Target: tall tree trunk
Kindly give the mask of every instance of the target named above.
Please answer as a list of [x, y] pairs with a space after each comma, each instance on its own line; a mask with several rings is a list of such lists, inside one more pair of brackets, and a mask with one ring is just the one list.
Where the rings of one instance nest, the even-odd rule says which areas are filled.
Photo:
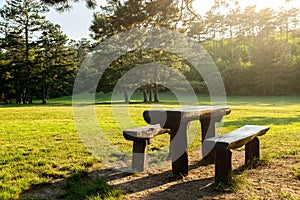
[[29, 103], [27, 104], [32, 104], [32, 100], [31, 87], [31, 72], [30, 65], [28, 62], [27, 67], [27, 88], [26, 91], [27, 89], [26, 101]]
[[124, 86], [124, 95], [125, 103], [130, 103], [128, 95], [128, 92], [126, 86]]
[[156, 81], [154, 91], [154, 102], [159, 102], [158, 89], [158, 84]]
[[47, 102], [47, 86], [46, 77], [46, 73], [47, 72], [43, 71], [43, 76], [42, 91], [43, 95], [42, 104], [46, 104]]
[[156, 81], [155, 79], [154, 92], [154, 102], [159, 102], [158, 90], [159, 76], [157, 68], [155, 68], [155, 77]]
[[3, 93], [5, 94], [1, 97], [1, 102], [2, 100], [4, 104], [8, 104], [8, 97], [7, 93]]
[[230, 27], [230, 40], [231, 54], [231, 65], [233, 62], [234, 58], [234, 54], [233, 39], [233, 33], [231, 25]]
[[22, 95], [22, 100], [23, 104], [26, 104], [26, 95]]
[[21, 104], [22, 102], [23, 91], [24, 89], [22, 87], [22, 81], [20, 80], [16, 81], [18, 82], [17, 91], [16, 98], [16, 102], [17, 104]]
[[142, 102], [146, 102], [144, 103], [148, 102], [147, 94], [146, 89], [143, 89], [143, 95], [144, 101]]
[[44, 85], [43, 87], [43, 95], [42, 104], [46, 104], [47, 102], [47, 91]]
[[152, 88], [149, 88], [149, 102], [152, 102]]
[[28, 28], [29, 24], [28, 25], [29, 21], [28, 10], [27, 12], [25, 26], [25, 50], [26, 62], [27, 80], [27, 90], [26, 88], [27, 95], [27, 99], [26, 99], [29, 104], [32, 104], [31, 84], [31, 70], [29, 56], [29, 32]]

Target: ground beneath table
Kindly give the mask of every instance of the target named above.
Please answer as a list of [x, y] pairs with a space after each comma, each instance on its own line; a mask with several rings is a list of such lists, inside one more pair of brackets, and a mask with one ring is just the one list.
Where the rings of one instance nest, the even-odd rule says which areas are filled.
[[[242, 181], [239, 185], [242, 187], [238, 190], [230, 193], [218, 192], [213, 188], [214, 165], [202, 165], [198, 158], [199, 152], [189, 153], [189, 175], [179, 180], [174, 178], [171, 171], [171, 165], [151, 173], [137, 174], [130, 174], [116, 171], [109, 169], [94, 169], [90, 171], [88, 175], [91, 180], [101, 177], [105, 177], [109, 183], [123, 192], [123, 199], [213, 199], [300, 199], [300, 181], [292, 172], [293, 164], [300, 161], [293, 157], [288, 157], [279, 159], [271, 160], [253, 169], [246, 170], [242, 167], [244, 163], [244, 152], [238, 151], [233, 151], [233, 161], [234, 177]], [[49, 185], [25, 192], [26, 196], [33, 196], [41, 198], [59, 199], [57, 195], [62, 192], [64, 185], [64, 179]]]

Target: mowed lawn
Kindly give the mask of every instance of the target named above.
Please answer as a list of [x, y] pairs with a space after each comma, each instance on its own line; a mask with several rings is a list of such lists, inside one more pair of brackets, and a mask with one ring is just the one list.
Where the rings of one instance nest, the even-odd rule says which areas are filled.
[[[73, 174], [97, 167], [104, 167], [87, 150], [77, 134], [73, 118], [72, 107], [70, 98], [61, 98], [59, 99], [51, 100], [48, 105], [18, 106], [0, 106], [0, 146], [1, 150], [0, 161], [0, 199], [6, 199], [19, 198], [22, 192], [35, 187], [35, 186], [49, 183], [55, 180], [67, 178]], [[261, 137], [261, 148], [262, 156], [269, 159], [277, 158], [284, 159], [291, 156], [296, 157], [300, 160], [300, 96], [286, 97], [227, 97], [227, 105], [231, 106], [232, 110], [231, 114], [225, 117], [223, 121], [223, 128], [219, 130], [218, 134], [225, 133], [247, 124], [266, 125], [272, 127], [266, 135]], [[125, 140], [122, 135], [122, 131], [112, 113], [111, 104], [96, 104], [96, 108], [99, 124], [105, 134], [109, 135], [109, 138], [113, 144], [118, 145], [126, 151], [131, 151], [131, 142]], [[155, 104], [139, 104], [129, 104], [129, 110], [132, 121], [137, 125], [146, 125], [142, 117], [143, 110], [155, 107]], [[162, 106], [169, 107], [177, 107], [176, 101], [168, 96], [161, 95]], [[168, 144], [168, 137], [166, 136], [154, 141], [153, 144], [156, 149]], [[198, 99], [200, 105], [210, 105], [209, 97], [202, 97]], [[293, 173], [300, 178], [300, 163], [294, 164]], [[196, 121], [190, 127], [189, 131], [199, 131], [199, 125]], [[199, 145], [200, 137], [198, 139], [191, 141], [190, 150]]]

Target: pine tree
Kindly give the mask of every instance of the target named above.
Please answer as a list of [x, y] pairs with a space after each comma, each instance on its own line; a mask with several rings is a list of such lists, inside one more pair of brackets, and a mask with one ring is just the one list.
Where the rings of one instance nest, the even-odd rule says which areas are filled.
[[35, 61], [38, 68], [38, 72], [39, 76], [42, 93], [42, 103], [46, 104], [48, 96], [58, 96], [65, 95], [70, 93], [72, 80], [74, 79], [78, 64], [76, 56], [77, 56], [75, 49], [71, 48], [67, 43], [68, 41], [66, 36], [61, 32], [60, 27], [49, 22], [48, 22], [43, 25], [43, 30], [41, 35], [38, 40], [39, 44], [39, 49]]
[[[23, 72], [25, 70], [26, 81], [22, 80], [21, 84], [23, 88], [25, 84], [25, 98], [23, 98], [23, 103], [32, 103], [32, 71], [32, 66], [33, 64], [31, 58], [30, 51], [35, 45], [36, 39], [35, 35], [41, 30], [41, 25], [45, 22], [45, 18], [44, 14], [48, 11], [47, 7], [40, 4], [35, 0], [12, 0], [6, 2], [6, 5], [0, 10], [0, 14], [2, 19], [2, 23], [0, 25], [2, 30], [6, 29], [5, 37], [12, 37], [8, 39], [15, 41], [22, 42], [22, 44], [18, 44], [12, 43], [6, 47], [8, 51], [15, 51], [18, 45], [22, 46], [23, 55], [18, 58], [20, 60], [13, 60], [12, 62], [18, 63], [22, 63], [21, 69], [18, 69]], [[17, 91], [19, 92], [18, 96], [23, 96], [21, 91]]]

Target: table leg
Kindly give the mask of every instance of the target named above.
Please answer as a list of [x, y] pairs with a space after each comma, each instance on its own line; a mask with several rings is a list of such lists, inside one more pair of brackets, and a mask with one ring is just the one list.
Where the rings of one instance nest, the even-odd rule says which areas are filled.
[[216, 117], [218, 118], [204, 119], [200, 119], [201, 124], [202, 138], [202, 159], [205, 163], [209, 164], [213, 164], [215, 161], [215, 151], [211, 148], [209, 147], [203, 148], [203, 145], [204, 139], [215, 137], [216, 133], [215, 123], [221, 121], [222, 117]]
[[169, 128], [171, 128], [170, 141], [170, 153], [172, 161], [172, 171], [174, 175], [180, 176], [184, 176], [188, 175], [188, 163], [187, 142], [187, 131], [188, 123], [183, 123], [179, 124], [173, 125]]

